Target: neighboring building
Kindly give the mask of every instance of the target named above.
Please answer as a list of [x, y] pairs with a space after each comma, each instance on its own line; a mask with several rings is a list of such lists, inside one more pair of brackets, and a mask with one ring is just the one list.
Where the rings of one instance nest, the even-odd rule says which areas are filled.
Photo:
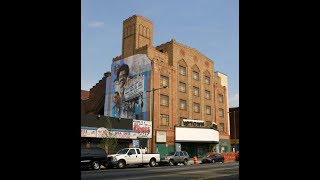
[[215, 104], [216, 106], [215, 117], [217, 125], [218, 125], [220, 138], [219, 141], [219, 146], [217, 147], [217, 151], [220, 152], [229, 152], [230, 150], [230, 145], [229, 141], [230, 133], [230, 126], [228, 113], [225, 111], [229, 109], [228, 104], [228, 91], [227, 76], [224, 74], [220, 72], [215, 72], [215, 83], [214, 87], [215, 91]]
[[81, 90], [81, 100], [85, 100], [89, 99], [90, 91]]
[[232, 148], [236, 148], [233, 150], [238, 151], [239, 151], [239, 107], [232, 107], [234, 108], [229, 108], [230, 124], [230, 143]]
[[[144, 17], [138, 15], [134, 15], [123, 21], [122, 54], [114, 58], [109, 76], [103, 77], [96, 86], [90, 89], [90, 96], [86, 103], [86, 109], [81, 111], [87, 114], [103, 114], [114, 118], [135, 119], [147, 121], [153, 121], [153, 129], [152, 138], [143, 138], [148, 142], [140, 143], [141, 146], [145, 145], [149, 148], [149, 152], [158, 152], [163, 155], [172, 150], [186, 150], [192, 156], [196, 154], [202, 156], [207, 152], [213, 150], [221, 150], [216, 147], [224, 147], [224, 152], [229, 151], [230, 144], [229, 140], [230, 134], [228, 119], [228, 99], [227, 76], [219, 72], [214, 72], [214, 62], [197, 50], [178, 42], [173, 39], [158, 46], [153, 46], [153, 23]], [[127, 78], [125, 88], [122, 88], [121, 79], [125, 74]], [[123, 73], [119, 69], [126, 64], [130, 67], [122, 67], [131, 69]], [[117, 99], [126, 99], [121, 103], [117, 103]]]

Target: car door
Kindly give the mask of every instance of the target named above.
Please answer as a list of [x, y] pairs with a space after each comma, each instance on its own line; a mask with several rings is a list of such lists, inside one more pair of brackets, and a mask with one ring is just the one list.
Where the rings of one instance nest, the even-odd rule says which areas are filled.
[[141, 149], [136, 149], [137, 153], [136, 155], [137, 159], [136, 158], [136, 163], [141, 163], [143, 159], [142, 155], [143, 157], [143, 155], [141, 151], [139, 150]]
[[174, 156], [173, 157], [174, 163], [178, 163], [179, 161], [179, 152], [175, 152]]
[[182, 151], [180, 151], [179, 154], [179, 163], [182, 163], [184, 160], [184, 155]]
[[216, 160], [217, 162], [221, 162], [222, 160], [222, 156], [219, 154], [217, 154], [217, 159]]
[[137, 154], [135, 149], [130, 149], [127, 154], [126, 160], [127, 162], [127, 164], [133, 164], [137, 163], [137, 158], [138, 160]]

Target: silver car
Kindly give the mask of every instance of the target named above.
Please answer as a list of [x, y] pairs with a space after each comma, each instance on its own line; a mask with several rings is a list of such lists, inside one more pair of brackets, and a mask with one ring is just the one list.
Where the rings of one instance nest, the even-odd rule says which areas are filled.
[[171, 152], [166, 155], [167, 156], [161, 157], [161, 161], [160, 164], [169, 164], [170, 166], [177, 165], [179, 163], [184, 163], [182, 164], [186, 165], [188, 164], [189, 156], [187, 152], [185, 151], [173, 151], [175, 152]]

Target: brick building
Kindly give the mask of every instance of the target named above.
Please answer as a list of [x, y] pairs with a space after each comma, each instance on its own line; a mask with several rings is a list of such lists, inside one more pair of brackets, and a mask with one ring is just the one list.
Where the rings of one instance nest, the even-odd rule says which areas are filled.
[[[172, 150], [187, 150], [190, 155], [198, 154], [200, 156], [214, 149], [218, 151], [222, 148], [225, 152], [230, 150], [230, 132], [228, 110], [228, 87], [227, 76], [220, 72], [214, 72], [214, 62], [197, 50], [178, 42], [173, 39], [170, 41], [157, 46], [153, 46], [153, 22], [142, 16], [134, 15], [123, 21], [122, 54], [113, 58], [112, 71], [108, 76], [105, 75], [90, 91], [89, 99], [82, 106], [82, 112], [94, 114], [100, 114], [104, 113], [105, 116], [117, 117], [122, 115], [115, 115], [111, 113], [113, 96], [112, 95], [116, 90], [112, 89], [116, 80], [118, 81], [119, 74], [116, 70], [125, 62], [133, 63], [130, 67], [137, 66], [135, 63], [142, 58], [144, 67], [148, 67], [146, 62], [150, 60], [150, 71], [145, 71], [141, 67], [135, 78], [144, 78], [142, 84], [144, 91], [140, 91], [140, 97], [135, 97], [126, 101], [126, 108], [131, 108], [134, 103], [141, 100], [141, 104], [144, 102], [144, 107], [141, 106], [141, 113], [129, 118], [148, 121], [152, 121], [152, 137], [146, 141], [149, 152], [157, 152], [164, 154]], [[122, 96], [125, 97], [132, 92], [125, 91]], [[126, 109], [126, 118], [130, 112]]]

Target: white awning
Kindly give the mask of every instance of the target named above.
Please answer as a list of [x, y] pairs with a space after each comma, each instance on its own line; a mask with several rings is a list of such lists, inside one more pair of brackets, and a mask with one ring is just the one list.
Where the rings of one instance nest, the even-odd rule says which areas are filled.
[[217, 130], [204, 128], [190, 128], [180, 127], [176, 127], [175, 132], [175, 141], [178, 142], [219, 142], [219, 133]]

